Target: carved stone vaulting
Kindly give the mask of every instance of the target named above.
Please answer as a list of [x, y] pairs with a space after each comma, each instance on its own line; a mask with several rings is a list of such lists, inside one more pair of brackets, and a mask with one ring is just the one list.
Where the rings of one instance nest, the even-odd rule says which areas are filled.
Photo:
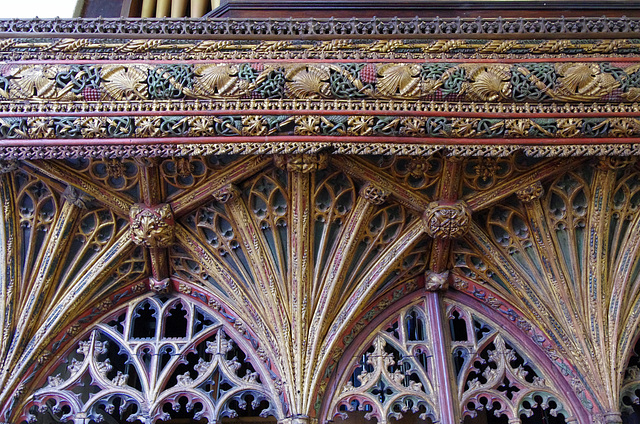
[[128, 423], [321, 424], [328, 423], [600, 424], [640, 422], [640, 96], [640, 19], [605, 18], [351, 19], [56, 20], [0, 21], [0, 423]]

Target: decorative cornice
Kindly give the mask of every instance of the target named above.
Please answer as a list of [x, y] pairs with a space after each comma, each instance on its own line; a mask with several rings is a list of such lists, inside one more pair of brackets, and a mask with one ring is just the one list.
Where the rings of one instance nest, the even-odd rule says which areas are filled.
[[185, 19], [35, 19], [28, 20], [12, 19], [0, 19], [0, 36], [47, 37], [83, 37], [92, 36], [101, 38], [122, 37], [138, 38], [151, 37], [155, 39], [198, 38], [220, 38], [231, 39], [254, 38], [266, 39], [270, 38], [285, 39], [313, 38], [320, 39], [332, 38], [385, 37], [415, 38], [448, 37], [471, 37], [475, 38], [505, 36], [512, 38], [548, 38], [560, 36], [567, 38], [589, 38], [595, 36], [615, 37], [621, 34], [640, 33], [640, 19], [623, 17], [573, 18], [558, 17], [554, 18], [466, 18], [400, 19], [396, 18], [348, 19]]
[[180, 40], [173, 38], [98, 38], [98, 34], [84, 36], [88, 38], [28, 38], [20, 37], [0, 39], [0, 60], [81, 60], [85, 61], [140, 60], [148, 61], [203, 60], [239, 60], [244, 62], [281, 59], [294, 60], [409, 60], [463, 60], [467, 58], [495, 60], [496, 58], [541, 59], [552, 57], [580, 57], [585, 55], [626, 57], [640, 54], [640, 46], [635, 33], [612, 33], [613, 38], [604, 37], [572, 39], [562, 36], [552, 39], [541, 37], [534, 39], [526, 39], [515, 36], [501, 39], [497, 36], [486, 39], [476, 38], [471, 39], [455, 38], [448, 34], [441, 38], [421, 39], [395, 39], [386, 37], [357, 39], [337, 38], [322, 40], [308, 38], [285, 40], [251, 39], [190, 39]]
[[504, 157], [521, 151], [525, 156], [536, 157], [628, 156], [640, 156], [640, 138], [633, 143], [573, 144], [538, 143], [530, 145], [518, 144], [507, 145], [501, 144], [419, 144], [388, 142], [332, 142], [314, 141], [211, 143], [194, 143], [188, 144], [164, 143], [158, 140], [148, 144], [143, 143], [101, 144], [88, 145], [84, 144], [72, 145], [62, 143], [49, 145], [17, 146], [0, 145], [0, 160], [64, 159], [81, 157], [90, 158], [124, 158], [246, 154], [305, 154], [323, 152], [344, 155], [390, 155], [423, 156], [439, 153], [445, 156], [461, 156]]

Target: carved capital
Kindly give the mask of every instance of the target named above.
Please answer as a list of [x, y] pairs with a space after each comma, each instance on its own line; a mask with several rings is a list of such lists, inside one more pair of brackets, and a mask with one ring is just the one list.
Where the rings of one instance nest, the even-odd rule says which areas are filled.
[[214, 199], [221, 203], [225, 203], [234, 198], [240, 196], [240, 191], [235, 185], [229, 184], [213, 192], [212, 195]]
[[379, 205], [383, 204], [386, 200], [389, 194], [387, 191], [370, 183], [368, 183], [362, 187], [360, 194], [369, 202], [374, 205]]
[[449, 285], [449, 271], [446, 271], [439, 273], [430, 270], [425, 273], [425, 290], [432, 291], [447, 290]]
[[72, 186], [67, 186], [62, 195], [66, 202], [70, 203], [77, 207], [85, 209], [96, 199], [81, 190], [80, 190]]
[[278, 155], [274, 156], [274, 163], [279, 168], [294, 172], [308, 173], [323, 169], [325, 169], [328, 165], [329, 157], [328, 153], [319, 153], [315, 154], [304, 154], [282, 155]]
[[533, 201], [542, 197], [544, 193], [544, 190], [540, 181], [536, 181], [536, 182], [532, 184], [517, 191], [516, 194], [519, 200], [524, 203], [529, 203]]
[[426, 232], [430, 237], [447, 239], [460, 238], [468, 231], [471, 219], [471, 212], [465, 202], [461, 201], [453, 203], [438, 201], [429, 204], [423, 216]]
[[317, 424], [317, 418], [312, 418], [307, 416], [299, 415], [300, 416], [296, 416], [288, 417], [278, 422], [278, 424]]
[[134, 243], [151, 248], [165, 248], [172, 245], [174, 237], [174, 218], [170, 205], [166, 204], [162, 204], [151, 206], [147, 206], [143, 204], [134, 204], [130, 210], [131, 237]]

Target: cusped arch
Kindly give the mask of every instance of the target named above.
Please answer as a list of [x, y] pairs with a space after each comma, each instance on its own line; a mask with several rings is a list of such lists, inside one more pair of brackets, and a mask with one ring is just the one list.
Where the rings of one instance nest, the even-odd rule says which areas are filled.
[[[535, 422], [539, 415], [553, 416], [554, 422], [582, 422], [585, 417], [583, 408], [561, 371], [527, 335], [512, 322], [487, 308], [480, 302], [458, 291], [449, 291], [439, 299], [445, 304], [441, 324], [445, 331], [444, 341], [431, 332], [432, 325], [427, 325], [423, 341], [409, 340], [407, 319], [417, 312], [429, 323], [435, 318], [421, 292], [417, 291], [398, 300], [362, 329], [347, 348], [334, 370], [319, 415], [319, 422], [336, 421], [352, 416], [356, 419], [375, 419], [379, 424], [401, 419], [403, 414], [432, 423], [443, 422], [437, 373], [435, 369], [436, 361], [445, 361], [454, 379], [450, 383], [457, 417], [475, 422], [472, 418], [484, 410], [509, 422]], [[449, 327], [449, 319], [465, 319], [467, 340], [454, 340], [453, 326]], [[438, 343], [445, 343], [447, 358], [438, 357]], [[461, 362], [456, 365], [456, 356], [461, 353]], [[419, 375], [418, 379], [410, 377], [412, 373]]]
[[[162, 295], [148, 293], [125, 304], [97, 321], [78, 336], [72, 346], [37, 377], [42, 383], [28, 396], [19, 422], [68, 422], [82, 420], [89, 422], [139, 422], [150, 424], [178, 417], [217, 423], [221, 418], [249, 415], [272, 416], [281, 421], [285, 415], [284, 401], [276, 386], [275, 376], [260, 358], [254, 342], [244, 337], [224, 315], [185, 294]], [[133, 330], [136, 325], [154, 327], [153, 336], [137, 337]], [[168, 319], [178, 311], [180, 327], [178, 332]], [[141, 310], [155, 312], [146, 316], [140, 314]]]

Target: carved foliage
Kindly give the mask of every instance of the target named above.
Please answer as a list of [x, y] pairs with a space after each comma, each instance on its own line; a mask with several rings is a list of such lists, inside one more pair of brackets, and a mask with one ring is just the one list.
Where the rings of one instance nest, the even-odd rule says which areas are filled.
[[172, 210], [169, 204], [164, 204], [153, 206], [147, 206], [143, 204], [134, 204], [131, 208], [130, 212], [131, 230], [131, 236], [134, 243], [148, 247], [155, 248], [163, 248], [168, 247], [173, 243], [174, 231], [174, 222]]

